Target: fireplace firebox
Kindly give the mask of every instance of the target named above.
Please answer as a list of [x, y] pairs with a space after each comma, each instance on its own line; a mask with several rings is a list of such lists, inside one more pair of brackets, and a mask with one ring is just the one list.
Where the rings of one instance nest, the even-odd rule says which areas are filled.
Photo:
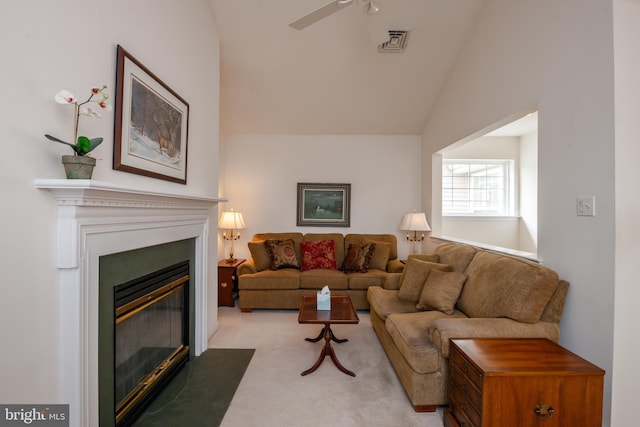
[[184, 261], [167, 267], [115, 286], [114, 301], [114, 372], [115, 414], [116, 426], [130, 426], [158, 394], [189, 359], [189, 284], [189, 261]]

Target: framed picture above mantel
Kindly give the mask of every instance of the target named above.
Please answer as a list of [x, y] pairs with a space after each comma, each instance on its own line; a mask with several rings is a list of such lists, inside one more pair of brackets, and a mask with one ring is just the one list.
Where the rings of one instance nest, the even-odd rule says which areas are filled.
[[351, 184], [313, 183], [297, 183], [297, 226], [340, 227], [350, 227], [350, 198]]
[[187, 180], [187, 150], [189, 107], [188, 103], [119, 45], [117, 49], [116, 89], [113, 169], [184, 184]]

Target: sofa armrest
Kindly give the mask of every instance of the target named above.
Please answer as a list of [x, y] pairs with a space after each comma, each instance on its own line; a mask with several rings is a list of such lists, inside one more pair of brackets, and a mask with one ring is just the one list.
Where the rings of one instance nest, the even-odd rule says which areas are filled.
[[559, 327], [558, 323], [542, 322], [542, 321], [532, 324], [523, 323], [506, 318], [441, 318], [434, 321], [429, 329], [429, 337], [443, 358], [449, 358], [449, 339], [462, 338], [547, 338], [555, 342], [559, 341]]
[[257, 270], [253, 259], [249, 259], [238, 266], [237, 271], [238, 276], [240, 276], [244, 274], [253, 274], [257, 273]]
[[400, 261], [396, 259], [392, 260], [389, 260], [387, 264], [387, 272], [392, 273], [400, 273], [404, 270], [405, 264]]

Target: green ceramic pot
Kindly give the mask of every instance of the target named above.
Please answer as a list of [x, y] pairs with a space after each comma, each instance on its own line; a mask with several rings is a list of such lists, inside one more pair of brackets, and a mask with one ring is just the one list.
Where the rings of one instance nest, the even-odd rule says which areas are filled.
[[62, 163], [64, 166], [67, 179], [91, 179], [93, 170], [96, 163], [96, 159], [92, 157], [69, 155], [62, 155]]

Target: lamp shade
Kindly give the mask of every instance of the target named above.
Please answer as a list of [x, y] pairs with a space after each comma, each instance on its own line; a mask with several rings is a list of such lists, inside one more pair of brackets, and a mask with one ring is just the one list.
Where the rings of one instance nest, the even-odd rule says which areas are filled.
[[246, 229], [242, 214], [240, 212], [230, 211], [226, 211], [222, 213], [222, 214], [218, 223], [218, 228], [222, 229], [237, 230], [242, 229]]
[[426, 219], [425, 213], [418, 213], [414, 212], [405, 214], [403, 221], [400, 227], [400, 230], [405, 231], [430, 231], [431, 229]]

